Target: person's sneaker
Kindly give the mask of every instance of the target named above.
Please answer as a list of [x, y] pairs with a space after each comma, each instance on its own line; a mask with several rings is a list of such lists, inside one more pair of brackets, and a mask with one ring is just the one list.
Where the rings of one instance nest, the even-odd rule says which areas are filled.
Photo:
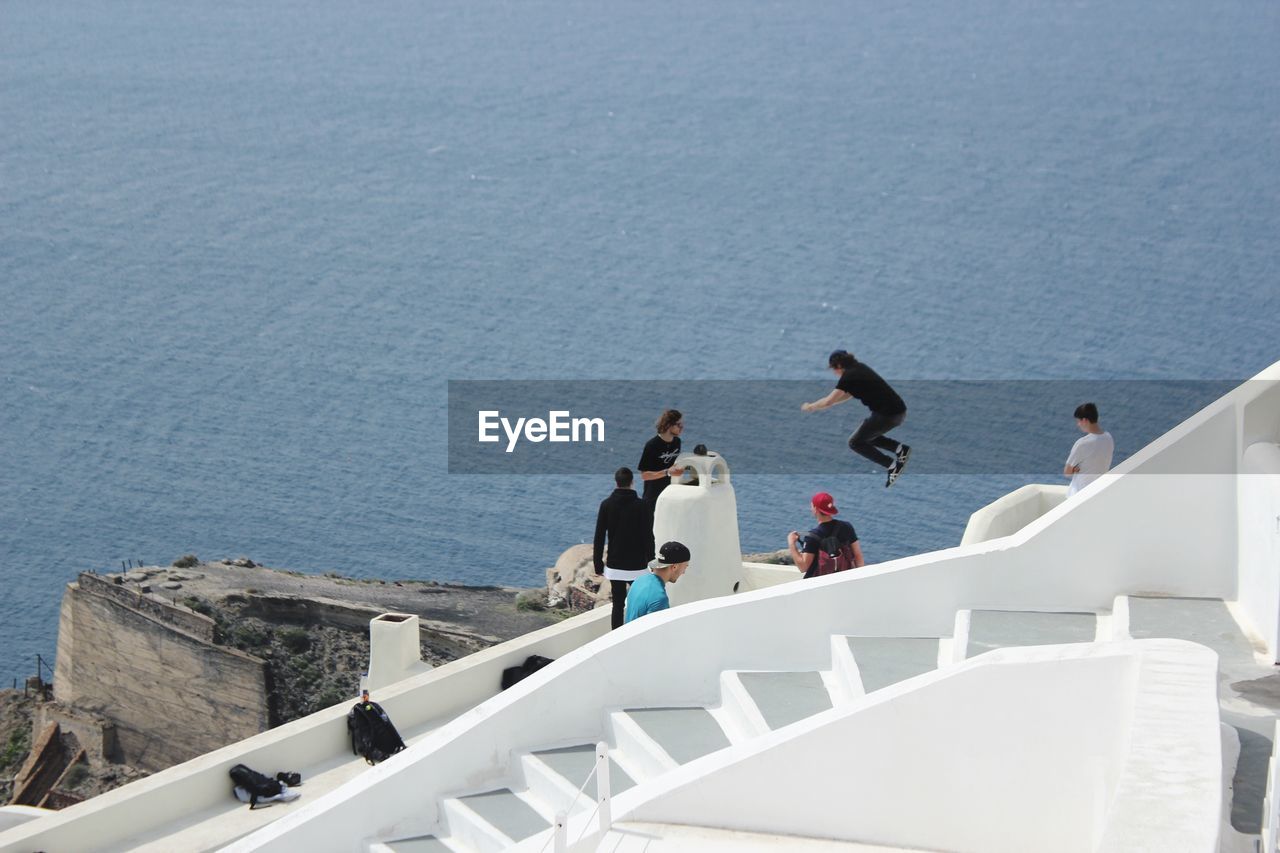
[[906, 445], [900, 445], [894, 463], [889, 467], [887, 475], [885, 487], [887, 488], [892, 486], [900, 476], [908, 461], [911, 453], [911, 448]]

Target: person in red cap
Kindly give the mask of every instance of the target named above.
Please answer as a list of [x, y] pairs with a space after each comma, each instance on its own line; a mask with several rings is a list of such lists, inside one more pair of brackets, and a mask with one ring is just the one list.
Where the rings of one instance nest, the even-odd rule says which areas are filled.
[[856, 532], [851, 523], [833, 518], [839, 513], [833, 498], [829, 493], [819, 492], [811, 499], [811, 511], [819, 524], [803, 536], [797, 531], [791, 531], [787, 538], [791, 559], [807, 578], [862, 567], [865, 563]]

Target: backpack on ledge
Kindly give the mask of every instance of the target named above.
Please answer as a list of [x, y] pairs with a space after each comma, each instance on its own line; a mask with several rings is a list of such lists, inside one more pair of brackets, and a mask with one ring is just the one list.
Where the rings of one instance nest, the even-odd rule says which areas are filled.
[[355, 704], [348, 714], [347, 721], [353, 753], [361, 756], [370, 764], [375, 764], [404, 749], [405, 745], [398, 732], [386, 713], [377, 702], [362, 701]]
[[501, 689], [505, 690], [554, 661], [548, 658], [537, 655], [529, 655], [522, 664], [504, 669], [501, 681]]
[[259, 801], [278, 796], [282, 793], [281, 781], [273, 779], [242, 764], [237, 764], [230, 768], [229, 773], [235, 787], [241, 788], [251, 796], [249, 801], [251, 810], [256, 807]]

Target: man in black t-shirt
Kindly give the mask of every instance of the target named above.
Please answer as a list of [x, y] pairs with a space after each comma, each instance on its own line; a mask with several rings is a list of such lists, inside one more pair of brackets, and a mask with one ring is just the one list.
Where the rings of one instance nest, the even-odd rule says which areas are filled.
[[662, 413], [656, 424], [657, 434], [645, 444], [638, 466], [644, 485], [643, 498], [652, 514], [658, 497], [671, 481], [671, 476], [681, 476], [684, 468], [676, 468], [673, 464], [679, 455], [681, 447], [681, 436], [684, 426], [682, 414], [678, 410], [668, 409]]
[[837, 350], [829, 355], [829, 367], [838, 377], [836, 388], [821, 400], [802, 404], [801, 409], [806, 412], [816, 411], [856, 398], [868, 407], [870, 414], [850, 437], [848, 443], [851, 450], [869, 459], [887, 470], [886, 488], [894, 484], [907, 463], [912, 449], [885, 434], [902, 424], [906, 415], [906, 406], [902, 399], [880, 375], [845, 350]]

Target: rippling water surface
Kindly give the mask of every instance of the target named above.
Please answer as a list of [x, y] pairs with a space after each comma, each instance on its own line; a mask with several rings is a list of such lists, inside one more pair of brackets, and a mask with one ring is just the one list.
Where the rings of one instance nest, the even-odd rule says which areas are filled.
[[[814, 398], [826, 390], [825, 353], [846, 345], [891, 379], [1239, 379], [1280, 358], [1280, 87], [1280, 9], [1256, 2], [811, 2], [243, 2], [0, 2], [0, 581], [0, 676], [32, 673], [35, 654], [53, 655], [60, 589], [82, 569], [235, 554], [304, 570], [534, 586], [564, 546], [587, 538], [610, 476], [469, 477], [446, 472], [447, 379], [812, 379]], [[909, 475], [888, 493], [851, 458], [838, 455], [831, 474], [737, 478], [744, 548], [778, 548], [817, 487], [835, 492], [861, 531], [869, 558], [883, 559], [956, 544], [968, 513], [1011, 488], [1058, 472]], [[950, 415], [977, 457], [999, 459], [1003, 436], [987, 427], [993, 414], [960, 404]], [[1109, 421], [1125, 454], [1195, 409]], [[814, 449], [789, 437], [796, 400], [778, 401], [779, 451], [803, 456]], [[1068, 411], [1042, 441], [1064, 454], [1075, 436]], [[698, 400], [684, 400], [690, 441], [716, 441], [699, 430]], [[617, 440], [643, 443], [649, 423], [620, 425]], [[837, 449], [855, 414], [828, 413]]]

